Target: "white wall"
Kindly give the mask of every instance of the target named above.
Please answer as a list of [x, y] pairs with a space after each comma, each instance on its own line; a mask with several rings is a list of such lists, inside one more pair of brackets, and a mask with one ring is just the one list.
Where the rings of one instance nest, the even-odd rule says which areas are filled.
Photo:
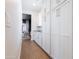
[[31, 14], [32, 16], [32, 11], [26, 10], [25, 11], [22, 7], [22, 13], [25, 14]]
[[5, 24], [6, 22], [5, 28], [6, 26], [5, 32], [6, 30], [6, 37], [5, 41], [6, 45], [6, 50], [5, 48], [6, 52], [5, 57], [7, 59], [20, 59], [20, 55], [21, 43], [22, 37], [21, 39], [22, 35], [22, 15], [21, 2], [20, 0], [6, 0], [5, 7], [6, 5], [6, 20]]

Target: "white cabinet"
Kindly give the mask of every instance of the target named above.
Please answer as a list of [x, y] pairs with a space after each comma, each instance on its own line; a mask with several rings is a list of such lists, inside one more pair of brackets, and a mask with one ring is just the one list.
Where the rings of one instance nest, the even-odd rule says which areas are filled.
[[42, 36], [42, 31], [41, 26], [39, 26], [40, 28], [36, 30], [36, 41], [41, 47], [42, 45], [42, 39], [43, 41]]
[[72, 59], [72, 1], [70, 1], [70, 2], [64, 5], [65, 6], [61, 6], [58, 8], [56, 8], [54, 12], [53, 11], [51, 16], [52, 16], [51, 22], [53, 23], [51, 23], [52, 25], [51, 29], [52, 27], [51, 31], [52, 29], [51, 33], [52, 31], [51, 36], [51, 53], [52, 51], [51, 55], [53, 58], [58, 59]]
[[49, 13], [46, 17], [46, 20], [43, 24], [43, 29], [44, 27], [43, 32], [43, 45], [42, 45], [45, 50], [49, 55], [50, 53], [50, 18]]
[[[42, 32], [41, 33], [37, 32], [36, 32], [34, 36], [36, 39], [35, 39], [38, 44], [50, 55], [51, 55], [52, 58], [57, 59], [72, 59], [72, 0], [46, 0], [45, 3], [45, 5], [43, 9], [40, 14], [41, 15], [42, 15], [41, 21], [43, 22], [41, 23], [40, 23], [42, 27]], [[51, 5], [50, 7], [50, 3], [51, 1]]]
[[43, 25], [43, 35], [42, 46], [45, 51], [50, 55], [50, 0], [46, 0], [46, 2], [44, 10], [44, 18], [42, 22], [44, 23], [42, 23]]
[[[42, 28], [41, 30], [42, 26], [41, 25], [41, 21], [38, 21], [42, 18], [39, 18], [39, 12], [33, 12], [32, 17], [32, 30], [31, 37], [32, 35], [32, 40], [35, 40], [41, 47], [42, 43]], [[42, 15], [41, 13], [40, 17]], [[40, 27], [41, 27], [40, 29], [39, 27]]]

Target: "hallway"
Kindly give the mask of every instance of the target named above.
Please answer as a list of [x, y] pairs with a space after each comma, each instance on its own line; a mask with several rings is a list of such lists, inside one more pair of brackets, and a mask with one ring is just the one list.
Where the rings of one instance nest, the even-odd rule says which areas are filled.
[[[5, 20], [6, 18], [5, 23], [5, 30], [6, 34], [5, 32], [6, 39], [5, 43], [6, 47], [5, 45], [6, 52], [5, 54], [6, 58], [4, 59], [52, 59], [50, 58], [55, 59], [73, 59], [73, 29], [73, 18], [72, 13], [73, 15], [72, 10], [73, 12], [72, 7], [73, 9], [72, 4], [73, 4], [72, 0], [60, 0], [62, 1], [56, 0], [21, 0], [23, 1], [19, 0], [6, 0], [5, 17], [6, 15]], [[42, 47], [43, 49], [39, 48]], [[24, 17], [22, 16], [25, 15]], [[27, 40], [30, 39], [32, 40]], [[27, 15], [29, 16], [26, 16]], [[28, 20], [30, 21], [27, 21]], [[24, 39], [26, 40], [23, 40]]]
[[19, 59], [52, 59], [46, 54], [45, 54], [43, 50], [39, 48], [37, 44], [33, 41], [27, 40], [23, 40], [22, 43], [21, 56], [21, 58]]

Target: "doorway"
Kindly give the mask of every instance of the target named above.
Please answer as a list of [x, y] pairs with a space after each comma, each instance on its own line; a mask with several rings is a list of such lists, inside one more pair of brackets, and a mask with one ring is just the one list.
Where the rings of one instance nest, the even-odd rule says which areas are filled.
[[22, 38], [25, 39], [31, 39], [31, 15], [29, 14], [22, 14]]

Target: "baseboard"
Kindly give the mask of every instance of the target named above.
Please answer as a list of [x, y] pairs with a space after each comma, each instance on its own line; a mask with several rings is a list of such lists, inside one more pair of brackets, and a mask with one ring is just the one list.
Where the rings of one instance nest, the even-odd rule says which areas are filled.
[[22, 44], [22, 39], [21, 39], [19, 48], [18, 52], [19, 51], [18, 55], [18, 59], [20, 59], [21, 54]]
[[36, 43], [36, 44], [47, 56], [51, 59], [53, 58], [40, 46], [35, 40], [31, 40], [35, 43]]

